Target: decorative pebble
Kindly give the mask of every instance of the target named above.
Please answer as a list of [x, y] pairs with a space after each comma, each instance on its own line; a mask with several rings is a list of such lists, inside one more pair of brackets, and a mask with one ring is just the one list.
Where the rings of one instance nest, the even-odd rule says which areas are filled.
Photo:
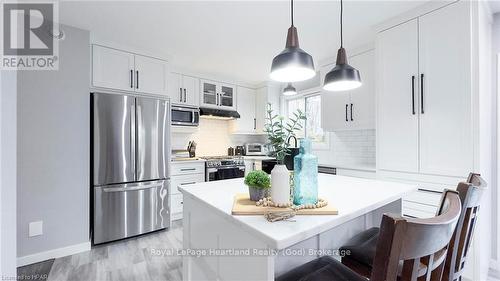
[[310, 209], [321, 208], [327, 206], [328, 204], [327, 200], [322, 199], [318, 197], [318, 201], [314, 204], [309, 204], [295, 205], [294, 206], [292, 202], [282, 203], [274, 203], [271, 198], [272, 197], [265, 197], [256, 202], [256, 206], [268, 207], [289, 208], [294, 209], [292, 210], [297, 211], [303, 209]]

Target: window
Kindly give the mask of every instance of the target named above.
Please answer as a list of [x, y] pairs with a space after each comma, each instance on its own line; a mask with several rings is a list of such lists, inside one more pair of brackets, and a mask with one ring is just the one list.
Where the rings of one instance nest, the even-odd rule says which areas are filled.
[[318, 93], [316, 93], [311, 95], [294, 98], [286, 100], [286, 102], [288, 115], [289, 119], [298, 108], [305, 113], [307, 119], [304, 125], [304, 129], [296, 134], [300, 138], [305, 137], [310, 138], [314, 142], [321, 143], [326, 141], [324, 132], [321, 125], [321, 95]]

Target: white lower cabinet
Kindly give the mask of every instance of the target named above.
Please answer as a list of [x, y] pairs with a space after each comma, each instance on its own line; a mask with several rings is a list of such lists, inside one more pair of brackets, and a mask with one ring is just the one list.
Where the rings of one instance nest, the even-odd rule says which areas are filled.
[[435, 216], [440, 202], [441, 197], [441, 193], [436, 191], [429, 191], [420, 189], [420, 190], [414, 192], [409, 194], [403, 198], [403, 215], [411, 217], [422, 218], [429, 218]]
[[193, 162], [171, 162], [171, 174], [169, 196], [169, 203], [171, 215], [171, 220], [175, 220], [182, 219], [183, 205], [183, 196], [177, 187], [184, 185], [192, 184], [205, 181], [205, 161], [197, 161]]

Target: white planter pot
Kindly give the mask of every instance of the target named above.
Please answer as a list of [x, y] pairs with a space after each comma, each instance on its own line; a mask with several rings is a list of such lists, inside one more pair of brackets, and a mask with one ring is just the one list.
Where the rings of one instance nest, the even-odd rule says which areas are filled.
[[271, 193], [272, 201], [279, 204], [288, 203], [290, 200], [290, 177], [289, 172], [285, 165], [275, 165], [271, 173]]

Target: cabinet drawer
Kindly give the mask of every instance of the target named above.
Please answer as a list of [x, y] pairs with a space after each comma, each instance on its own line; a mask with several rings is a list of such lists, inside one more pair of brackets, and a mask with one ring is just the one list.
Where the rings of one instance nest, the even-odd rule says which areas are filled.
[[182, 213], [183, 209], [183, 198], [182, 194], [178, 193], [180, 194], [173, 194], [170, 196], [171, 200], [170, 202], [171, 210], [171, 214]]
[[170, 188], [171, 194], [177, 194], [181, 192], [178, 189], [179, 186], [196, 183], [205, 181], [205, 175], [203, 174], [189, 174], [187, 175], [182, 175], [172, 176], [171, 179], [170, 184]]
[[171, 167], [172, 171], [171, 172], [171, 176], [183, 175], [188, 174], [204, 174], [205, 172], [205, 164], [204, 162], [186, 163], [177, 163], [173, 162], [172, 164], [171, 162]]
[[403, 200], [403, 215], [415, 217], [420, 218], [427, 218], [434, 217], [436, 213], [437, 209], [437, 206], [433, 206], [412, 202]]
[[423, 190], [419, 190], [406, 195], [403, 199], [406, 201], [422, 204], [427, 205], [438, 207], [440, 203], [441, 197], [441, 193], [437, 192], [427, 191]]

